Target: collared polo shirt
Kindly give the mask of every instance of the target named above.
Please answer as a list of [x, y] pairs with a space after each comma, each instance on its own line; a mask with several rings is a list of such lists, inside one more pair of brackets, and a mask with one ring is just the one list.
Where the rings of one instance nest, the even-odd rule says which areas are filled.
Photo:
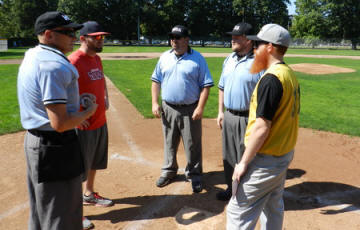
[[198, 52], [190, 48], [185, 54], [178, 58], [173, 50], [170, 50], [163, 53], [160, 58], [151, 77], [151, 80], [161, 84], [161, 94], [162, 100], [172, 104], [192, 104], [199, 100], [201, 90], [206, 87], [212, 87], [214, 83], [206, 62], [203, 56]]
[[244, 111], [249, 110], [249, 106], [252, 93], [255, 87], [263, 72], [255, 74], [251, 74], [250, 70], [253, 63], [254, 59], [253, 55], [247, 55], [239, 60], [235, 52], [233, 52], [226, 58], [223, 64], [223, 68], [222, 72], [218, 86], [219, 89], [224, 91], [224, 104], [226, 108], [239, 111]]
[[79, 102], [78, 85], [77, 80], [79, 76], [75, 67], [71, 64], [63, 53], [56, 49], [45, 45], [40, 44], [34, 48], [29, 49], [26, 53], [19, 70], [17, 82], [18, 96], [22, 126], [26, 129], [35, 129], [39, 128], [43, 130], [53, 130], [50, 125], [50, 121], [44, 105], [53, 104], [66, 104], [66, 108], [69, 113], [79, 111]]

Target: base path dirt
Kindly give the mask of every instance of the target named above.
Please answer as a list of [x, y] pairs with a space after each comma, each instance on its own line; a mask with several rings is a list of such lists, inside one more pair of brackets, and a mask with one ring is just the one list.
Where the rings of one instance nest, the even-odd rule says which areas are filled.
[[[174, 182], [163, 188], [156, 187], [155, 182], [160, 174], [160, 170], [163, 160], [163, 140], [160, 119], [144, 119], [124, 96], [108, 81], [111, 105], [107, 114], [109, 130], [109, 168], [98, 172], [95, 185], [97, 191], [102, 195], [114, 199], [115, 206], [107, 208], [86, 206], [83, 213], [95, 224], [95, 229], [103, 230], [120, 229], [179, 230], [210, 229], [225, 229], [226, 217], [225, 213], [226, 203], [215, 199], [215, 194], [224, 187], [221, 147], [221, 134], [214, 119], [203, 119], [203, 146], [204, 190], [198, 194], [192, 194], [190, 182], [185, 182], [184, 169], [186, 162], [181, 145], [178, 153], [179, 175]], [[294, 159], [290, 166], [284, 195], [285, 203], [285, 210], [284, 230], [353, 230], [360, 229], [360, 138], [300, 128], [300, 131]], [[27, 229], [29, 209], [26, 181], [26, 167], [23, 149], [23, 132], [0, 136], [0, 174], [0, 229], [13, 230]]]

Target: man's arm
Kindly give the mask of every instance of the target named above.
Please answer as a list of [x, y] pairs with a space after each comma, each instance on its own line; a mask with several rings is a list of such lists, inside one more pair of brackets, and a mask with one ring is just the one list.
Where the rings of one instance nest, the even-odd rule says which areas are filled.
[[152, 83], [152, 87], [151, 91], [152, 95], [152, 112], [155, 117], [159, 118], [161, 115], [160, 106], [158, 101], [160, 93], [160, 89], [161, 87], [159, 83], [153, 81]]
[[193, 113], [192, 118], [194, 120], [198, 120], [202, 118], [203, 113], [205, 105], [207, 101], [210, 89], [210, 87], [205, 87], [201, 90], [200, 94], [199, 101], [197, 106]]
[[224, 116], [224, 91], [220, 89], [219, 88], [218, 103], [218, 111], [217, 124], [220, 128], [221, 130], [222, 128]]
[[106, 79], [104, 79], [104, 83], [105, 93], [105, 109], [108, 110], [109, 108], [109, 102], [108, 91], [106, 81]]
[[240, 180], [241, 176], [243, 176], [247, 169], [248, 165], [252, 160], [255, 156], [259, 149], [261, 148], [269, 134], [271, 126], [271, 121], [268, 120], [262, 117], [258, 117], [255, 121], [253, 128], [252, 128], [250, 137], [244, 153], [242, 157], [240, 163], [236, 164], [233, 175], [233, 180], [241, 181]]
[[56, 131], [59, 132], [63, 132], [74, 128], [85, 120], [87, 119], [94, 114], [98, 106], [97, 104], [93, 103], [87, 108], [87, 109], [80, 112], [68, 113], [66, 109], [66, 104], [48, 104], [45, 106], [50, 122], [51, 127]]

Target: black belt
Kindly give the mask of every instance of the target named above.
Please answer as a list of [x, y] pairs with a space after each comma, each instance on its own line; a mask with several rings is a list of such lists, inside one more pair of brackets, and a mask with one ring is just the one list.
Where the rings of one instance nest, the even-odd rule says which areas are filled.
[[76, 136], [76, 133], [74, 129], [63, 132], [62, 133], [54, 131], [46, 131], [34, 129], [31, 129], [27, 131], [35, 136], [40, 137], [55, 138], [68, 137], [72, 136]]
[[234, 115], [238, 116], [242, 116], [247, 117], [249, 116], [249, 110], [244, 111], [240, 111], [229, 109], [226, 110]]
[[195, 102], [190, 104], [172, 104], [165, 101], [166, 104], [173, 107], [185, 107], [192, 106], [198, 104], [198, 101]]

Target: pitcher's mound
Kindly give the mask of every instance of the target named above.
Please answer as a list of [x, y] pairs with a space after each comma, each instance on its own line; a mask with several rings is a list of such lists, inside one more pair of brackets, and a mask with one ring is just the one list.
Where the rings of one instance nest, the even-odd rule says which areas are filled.
[[355, 72], [355, 70], [350, 68], [346, 68], [329, 65], [323, 64], [302, 63], [301, 63], [299, 64], [291, 64], [289, 65], [294, 71], [301, 72], [308, 74], [320, 75], [325, 74], [344, 73], [348, 73]]
[[223, 216], [219, 215], [214, 215], [216, 214], [206, 211], [185, 206], [175, 215], [176, 224], [179, 230], [191, 230], [195, 229], [208, 230], [212, 230], [221, 229], [221, 226], [219, 226], [222, 220]]

